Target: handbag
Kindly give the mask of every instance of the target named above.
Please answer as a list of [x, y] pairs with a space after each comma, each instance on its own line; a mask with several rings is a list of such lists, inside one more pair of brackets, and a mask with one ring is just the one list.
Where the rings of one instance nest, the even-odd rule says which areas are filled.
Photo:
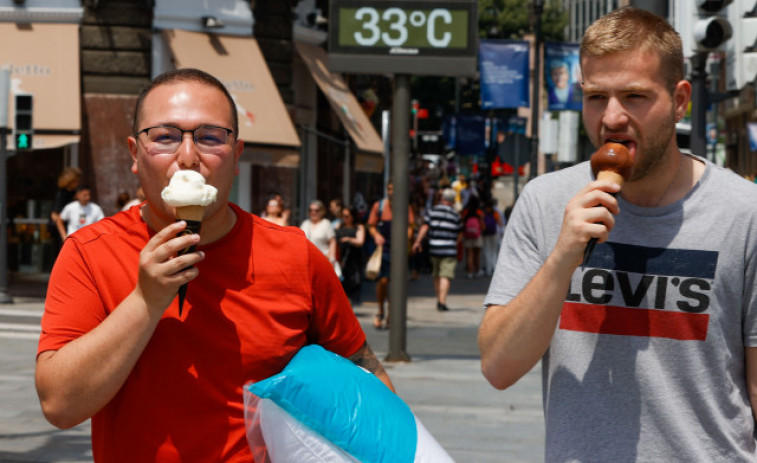
[[381, 269], [382, 255], [382, 246], [379, 244], [369, 258], [366, 266], [365, 273], [366, 279], [371, 280], [375, 280], [379, 275]]
[[340, 261], [334, 260], [333, 263], [333, 267], [336, 274], [340, 281], [342, 281], [343, 280], [343, 276], [342, 267], [339, 262]]

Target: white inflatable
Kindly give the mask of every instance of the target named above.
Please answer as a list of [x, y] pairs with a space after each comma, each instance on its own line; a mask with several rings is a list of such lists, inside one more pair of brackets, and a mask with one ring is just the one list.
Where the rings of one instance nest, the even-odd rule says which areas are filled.
[[318, 346], [307, 346], [300, 351], [280, 374], [256, 383], [249, 383], [244, 387], [247, 436], [255, 461], [279, 463], [455, 463], [427, 431], [405, 403], [372, 374], [349, 361]]

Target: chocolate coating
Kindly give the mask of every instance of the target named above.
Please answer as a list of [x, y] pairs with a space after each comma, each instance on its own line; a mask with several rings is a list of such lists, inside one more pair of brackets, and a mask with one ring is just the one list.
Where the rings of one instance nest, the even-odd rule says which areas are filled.
[[606, 143], [599, 148], [592, 156], [590, 162], [592, 170], [595, 176], [602, 171], [610, 171], [615, 172], [626, 180], [631, 176], [633, 169], [633, 160], [629, 150], [623, 145], [619, 143]]

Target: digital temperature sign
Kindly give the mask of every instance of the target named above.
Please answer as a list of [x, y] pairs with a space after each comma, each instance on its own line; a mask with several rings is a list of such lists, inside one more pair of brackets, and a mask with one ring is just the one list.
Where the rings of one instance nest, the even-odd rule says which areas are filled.
[[454, 0], [449, 1], [427, 0], [390, 1], [384, 0], [332, 0], [330, 8], [329, 57], [329, 68], [336, 71], [359, 73], [393, 73], [439, 75], [471, 75], [476, 73], [477, 41], [477, 2]]

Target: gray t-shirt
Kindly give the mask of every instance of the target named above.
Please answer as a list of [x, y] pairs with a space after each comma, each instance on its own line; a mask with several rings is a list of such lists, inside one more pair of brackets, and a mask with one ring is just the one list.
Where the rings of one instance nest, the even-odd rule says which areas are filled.
[[[547, 462], [629, 462], [644, 461], [727, 462], [756, 461], [755, 427], [745, 379], [745, 346], [757, 347], [757, 186], [707, 161], [705, 172], [696, 187], [682, 200], [661, 208], [642, 208], [619, 199], [620, 213], [607, 243], [598, 244], [585, 267], [577, 267], [551, 344], [543, 359], [543, 383]], [[576, 166], [536, 178], [527, 185], [513, 210], [485, 305], [506, 304], [517, 295], [539, 269], [556, 244], [567, 202], [593, 178], [587, 162]]]

